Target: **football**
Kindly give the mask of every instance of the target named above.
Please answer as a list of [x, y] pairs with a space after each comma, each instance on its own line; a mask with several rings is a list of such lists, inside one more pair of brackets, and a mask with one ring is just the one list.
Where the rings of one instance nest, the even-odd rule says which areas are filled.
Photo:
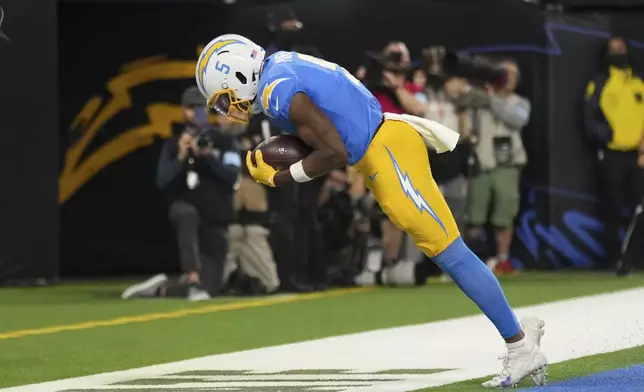
[[266, 163], [275, 169], [280, 171], [288, 169], [291, 165], [303, 159], [311, 153], [312, 149], [299, 138], [295, 136], [287, 135], [279, 135], [268, 138], [257, 146], [253, 151], [252, 160], [253, 164], [256, 164], [255, 157], [255, 151], [262, 150], [263, 159]]

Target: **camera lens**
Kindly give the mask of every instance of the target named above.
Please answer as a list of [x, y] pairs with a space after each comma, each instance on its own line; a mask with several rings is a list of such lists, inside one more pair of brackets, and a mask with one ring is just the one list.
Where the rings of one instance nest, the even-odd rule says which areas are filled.
[[201, 149], [206, 148], [208, 145], [208, 140], [204, 137], [200, 137], [197, 141], [197, 146]]

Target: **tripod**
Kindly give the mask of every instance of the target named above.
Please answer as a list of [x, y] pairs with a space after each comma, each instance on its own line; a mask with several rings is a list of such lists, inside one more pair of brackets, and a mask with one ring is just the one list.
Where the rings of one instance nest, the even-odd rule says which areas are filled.
[[630, 223], [625, 235], [622, 245], [621, 250], [621, 256], [617, 263], [616, 268], [616, 272], [618, 276], [623, 277], [629, 275], [632, 267], [630, 260], [626, 255], [630, 242], [633, 233], [638, 221], [639, 216], [641, 215], [644, 210], [644, 197], [636, 207]]

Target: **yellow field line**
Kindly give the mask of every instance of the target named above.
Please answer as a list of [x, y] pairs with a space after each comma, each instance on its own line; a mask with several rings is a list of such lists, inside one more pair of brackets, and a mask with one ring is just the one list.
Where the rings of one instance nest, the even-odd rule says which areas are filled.
[[54, 334], [60, 332], [81, 330], [101, 327], [122, 325], [145, 322], [164, 319], [174, 319], [189, 316], [226, 311], [268, 306], [285, 303], [289, 303], [316, 299], [340, 296], [355, 293], [359, 293], [372, 290], [372, 288], [359, 288], [339, 289], [323, 292], [319, 292], [295, 295], [286, 297], [269, 297], [261, 299], [214, 305], [163, 312], [142, 314], [135, 316], [125, 316], [112, 319], [81, 322], [72, 324], [30, 329], [18, 330], [4, 333], [0, 333], [0, 340], [4, 340], [30, 336]]

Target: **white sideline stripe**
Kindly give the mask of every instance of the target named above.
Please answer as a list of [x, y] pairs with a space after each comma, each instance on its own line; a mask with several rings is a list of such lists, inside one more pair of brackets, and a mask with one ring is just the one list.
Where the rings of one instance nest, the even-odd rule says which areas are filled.
[[[380, 383], [372, 388], [358, 387], [344, 389], [348, 392], [366, 391], [401, 392], [448, 384], [489, 375], [499, 370], [500, 366], [496, 358], [504, 352], [504, 345], [491, 324], [484, 316], [472, 316], [424, 324], [379, 330], [278, 346], [210, 356], [166, 364], [3, 389], [0, 392], [51, 392], [66, 389], [89, 389], [129, 380], [153, 378], [183, 371], [202, 370], [243, 370], [250, 369], [263, 372], [276, 372], [297, 369], [353, 369], [357, 372], [371, 372], [390, 369], [456, 369], [445, 372], [425, 375], [390, 375], [391, 378], [401, 378], [400, 382]], [[552, 363], [644, 345], [644, 288], [634, 289], [543, 304], [516, 309], [518, 317], [533, 315], [546, 320], [546, 333], [542, 342], [543, 349]], [[144, 389], [166, 389], [180, 387], [176, 385], [135, 386]], [[227, 376], [211, 376], [207, 379], [235, 382]], [[246, 386], [254, 377], [260, 379], [273, 376], [246, 375]], [[110, 386], [109, 389], [132, 388], [125, 386]], [[356, 378], [371, 378], [372, 375], [355, 375]], [[200, 383], [184, 383], [189, 387]], [[291, 378], [302, 380], [298, 374]]]
[[[264, 374], [255, 376], [245, 375], [208, 376], [202, 376], [178, 375], [154, 377], [163, 380], [174, 380], [178, 381], [187, 379], [190, 380], [197, 378], [207, 381], [231, 381], [229, 382], [244, 381], [253, 378], [264, 380], [271, 380], [277, 382], [291, 381], [294, 377], [299, 380], [322, 381], [326, 379], [352, 381], [356, 379], [362, 379], [385, 380], [395, 378], [399, 375], [393, 374], [382, 374], [345, 373], [341, 374], [291, 374], [287, 375], [283, 374], [274, 374], [268, 375]], [[415, 375], [421, 377], [425, 375]]]

